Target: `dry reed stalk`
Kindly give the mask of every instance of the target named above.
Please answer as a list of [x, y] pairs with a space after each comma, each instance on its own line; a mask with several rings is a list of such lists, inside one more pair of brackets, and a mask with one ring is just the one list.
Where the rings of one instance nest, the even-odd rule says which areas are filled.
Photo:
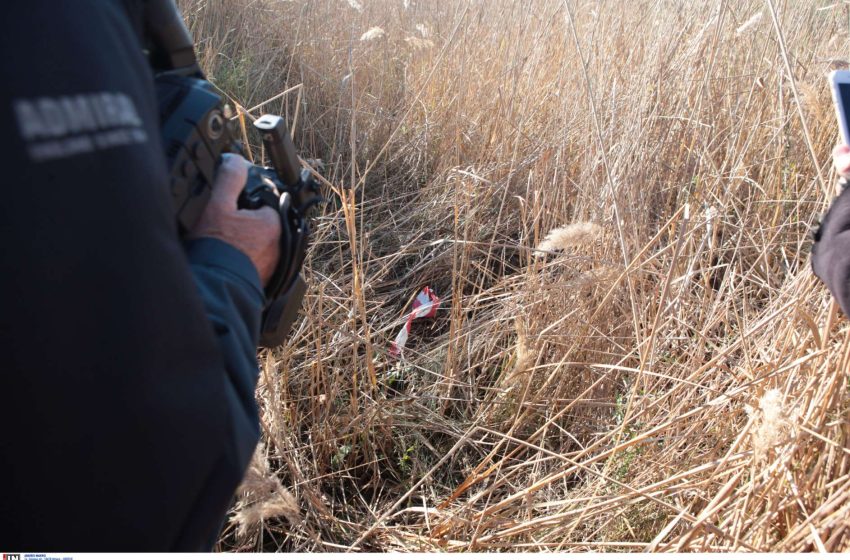
[[[285, 347], [264, 355], [259, 394], [270, 479], [289, 489], [301, 508], [298, 524], [270, 516], [239, 537], [231, 524], [222, 536], [221, 548], [261, 550], [844, 551], [850, 548], [850, 430], [847, 420], [850, 328], [808, 269], [809, 228], [829, 199], [820, 176], [836, 133], [822, 72], [850, 50], [843, 11], [803, 2], [781, 13], [773, 2], [609, 3], [601, 8], [558, 0], [474, 3], [371, 1], [186, 0], [181, 3], [200, 46], [202, 63], [217, 85], [240, 104], [289, 114], [302, 156], [327, 162], [321, 178], [331, 200], [320, 219], [306, 267], [310, 286], [304, 312]], [[428, 284], [447, 302], [437, 318], [414, 327], [403, 363], [387, 359], [386, 348], [411, 295]], [[578, 222], [597, 225], [586, 243], [555, 229]], [[232, 515], [247, 519], [257, 512], [242, 502]], [[373, 27], [385, 31], [380, 40], [359, 40]]]

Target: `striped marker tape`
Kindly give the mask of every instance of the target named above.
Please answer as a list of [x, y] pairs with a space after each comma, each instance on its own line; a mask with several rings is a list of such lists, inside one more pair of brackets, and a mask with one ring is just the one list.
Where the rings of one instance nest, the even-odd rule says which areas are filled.
[[391, 344], [389, 352], [392, 357], [400, 357], [406, 345], [411, 327], [414, 320], [422, 318], [431, 318], [435, 317], [440, 304], [440, 300], [430, 288], [426, 285], [416, 297], [413, 303], [413, 308], [406, 321], [405, 324]]

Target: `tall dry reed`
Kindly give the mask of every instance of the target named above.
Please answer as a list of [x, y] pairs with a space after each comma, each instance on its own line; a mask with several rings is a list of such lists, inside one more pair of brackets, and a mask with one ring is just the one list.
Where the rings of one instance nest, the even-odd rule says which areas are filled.
[[[222, 550], [542, 550], [766, 551], [847, 550], [850, 537], [849, 325], [809, 270], [810, 229], [829, 202], [828, 155], [837, 133], [824, 75], [847, 63], [849, 19], [846, 5], [809, 1], [740, 2], [496, 0], [184, 0], [182, 4], [210, 78], [252, 117], [267, 111], [287, 115], [304, 158], [320, 159], [329, 197], [306, 268], [311, 288], [287, 346], [261, 355], [263, 454], [222, 535]], [[387, 353], [416, 292], [426, 284], [444, 300], [436, 319], [416, 322], [402, 362]]]

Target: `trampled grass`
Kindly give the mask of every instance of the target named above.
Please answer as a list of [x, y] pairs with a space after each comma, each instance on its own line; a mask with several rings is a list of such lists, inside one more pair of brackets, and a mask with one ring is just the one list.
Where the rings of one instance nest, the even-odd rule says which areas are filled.
[[[850, 438], [848, 381], [850, 325], [809, 270], [810, 230], [830, 202], [833, 177], [828, 157], [838, 133], [825, 79], [828, 70], [846, 65], [850, 34], [847, 5], [822, 1], [713, 2], [530, 0], [186, 0], [181, 3], [210, 78], [251, 116], [279, 111], [294, 125], [296, 144], [325, 178], [329, 196], [307, 265], [310, 293], [287, 346], [261, 356], [260, 401], [264, 441], [219, 545], [230, 550], [587, 551], [847, 550], [850, 545]], [[444, 301], [435, 319], [416, 321], [402, 360], [387, 353], [416, 293], [428, 284]]]

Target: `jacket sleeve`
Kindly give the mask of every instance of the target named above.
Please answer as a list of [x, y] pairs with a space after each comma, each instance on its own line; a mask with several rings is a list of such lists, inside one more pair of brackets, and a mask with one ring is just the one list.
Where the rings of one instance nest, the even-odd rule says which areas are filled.
[[234, 462], [243, 469], [248, 465], [259, 437], [257, 405], [254, 396], [258, 375], [258, 367], [256, 355], [262, 309], [265, 301], [260, 279], [255, 267], [246, 255], [228, 243], [214, 238], [201, 238], [186, 242], [187, 254], [195, 281], [220, 348], [227, 377], [226, 390], [231, 411], [236, 445]]
[[850, 316], [850, 189], [845, 188], [833, 203], [814, 235], [814, 244], [812, 250], [812, 267], [816, 276], [822, 280], [838, 302], [845, 315]]

